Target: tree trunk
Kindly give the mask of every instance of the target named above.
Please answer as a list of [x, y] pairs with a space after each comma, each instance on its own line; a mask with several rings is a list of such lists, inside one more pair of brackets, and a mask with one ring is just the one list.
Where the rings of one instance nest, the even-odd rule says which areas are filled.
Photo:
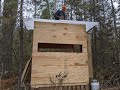
[[55, 13], [57, 9], [56, 8], [57, 4], [56, 6], [57, 2], [57, 0], [55, 0], [54, 3], [54, 13]]
[[3, 15], [2, 30], [1, 32], [3, 37], [2, 37], [0, 46], [1, 48], [2, 56], [1, 54], [1, 59], [3, 63], [4, 67], [3, 67], [4, 69], [3, 76], [7, 74], [9, 75], [12, 71], [12, 65], [13, 67], [12, 62], [12, 58], [13, 42], [13, 32], [15, 28], [16, 20], [17, 11], [18, 1], [16, 0], [4, 0], [4, 4]]
[[72, 17], [72, 4], [73, 0], [71, 0], [70, 5], [71, 10], [70, 13], [70, 20], [74, 19]]
[[50, 16], [50, 9], [49, 2], [50, 1], [46, 0], [48, 12], [48, 18], [50, 19], [51, 14]]
[[93, 6], [94, 6], [92, 10], [93, 16], [93, 20], [94, 22], [96, 18], [94, 17], [96, 17], [95, 12], [96, 14], [95, 9], [95, 0], [92, 0]]
[[23, 2], [25, 1], [21, 0], [20, 7], [20, 29], [19, 34], [20, 44], [19, 57], [19, 71], [18, 69], [19, 73], [19, 78], [18, 83], [19, 87], [18, 90], [21, 90], [21, 85], [22, 87], [21, 82], [22, 71], [23, 63], [23, 32], [24, 34], [23, 29]]
[[111, 0], [112, 10], [113, 19], [114, 25], [114, 29], [115, 35], [117, 35], [116, 22], [116, 18], [115, 11], [113, 3], [113, 0]]
[[36, 0], [35, 1], [35, 13], [34, 18], [38, 18], [36, 16], [36, 9], [37, 11], [36, 7], [37, 9]]

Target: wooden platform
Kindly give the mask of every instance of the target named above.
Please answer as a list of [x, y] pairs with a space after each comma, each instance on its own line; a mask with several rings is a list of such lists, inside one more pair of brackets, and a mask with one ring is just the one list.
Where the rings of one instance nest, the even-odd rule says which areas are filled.
[[52, 87], [53, 86], [49, 87], [45, 87], [37, 88], [32, 88], [32, 90], [89, 90], [89, 86], [87, 85], [78, 85], [74, 86], [64, 86], [54, 87], [56, 86]]

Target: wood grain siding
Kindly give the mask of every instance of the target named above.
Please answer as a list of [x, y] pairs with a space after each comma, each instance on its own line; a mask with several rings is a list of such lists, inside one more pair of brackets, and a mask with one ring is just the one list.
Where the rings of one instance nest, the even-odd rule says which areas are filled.
[[[67, 24], [57, 23], [39, 22], [35, 22], [35, 27], [33, 39], [33, 44], [32, 63], [32, 68], [31, 81], [31, 85], [39, 85], [41, 86], [38, 87], [42, 87], [41, 84], [42, 85], [53, 84], [50, 82], [50, 78], [54, 78], [53, 79], [60, 73], [68, 72], [67, 73], [67, 77], [64, 79], [63, 84], [69, 84], [80, 85], [80, 83], [89, 83], [89, 70], [88, 51], [87, 46], [88, 48], [88, 43], [87, 34], [85, 29], [85, 25]], [[70, 47], [68, 48], [74, 47], [71, 45], [82, 45], [82, 51], [81, 53], [65, 52], [38, 52], [38, 43], [39, 43], [46, 46], [41, 47], [43, 46], [39, 45], [40, 47], [45, 48], [50, 47], [44, 43], [50, 44], [54, 44], [59, 45], [54, 47], [58, 48], [62, 43], [64, 47]], [[65, 45], [67, 46], [64, 46]]]
[[93, 73], [92, 60], [92, 56], [91, 43], [91, 36], [92, 35], [88, 34], [88, 60], [89, 68], [89, 72], [90, 78], [93, 78]]
[[33, 45], [36, 45], [33, 47], [33, 51], [37, 52], [37, 49], [38, 43], [56, 43], [60, 44], [58, 43], [63, 44], [81, 44], [85, 45], [82, 47], [87, 47], [87, 44], [84, 43], [87, 43], [87, 35], [85, 31], [84, 25], [77, 25], [61, 24], [47, 23], [43, 23], [35, 22], [35, 28], [34, 32]]

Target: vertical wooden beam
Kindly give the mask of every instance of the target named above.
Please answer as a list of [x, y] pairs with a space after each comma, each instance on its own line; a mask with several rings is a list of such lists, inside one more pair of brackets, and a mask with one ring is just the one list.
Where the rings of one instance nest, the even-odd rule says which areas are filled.
[[68, 90], [67, 86], [65, 86], [64, 85], [63, 90]]
[[88, 42], [88, 58], [89, 70], [89, 78], [93, 78], [93, 73], [92, 60], [92, 56], [91, 43], [91, 35], [89, 33], [87, 36], [88, 40], [87, 44]]
[[89, 85], [86, 85], [85, 88], [85, 90], [89, 90]]
[[78, 85], [77, 88], [77, 90], [80, 90], [80, 85]]
[[76, 86], [73, 86], [73, 90], [76, 90]]
[[85, 90], [84, 87], [84, 85], [81, 85], [80, 88], [80, 90]]

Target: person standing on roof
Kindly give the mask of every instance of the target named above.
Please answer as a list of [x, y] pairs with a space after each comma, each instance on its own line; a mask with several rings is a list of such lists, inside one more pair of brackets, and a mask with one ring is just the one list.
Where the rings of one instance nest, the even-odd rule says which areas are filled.
[[65, 20], [66, 18], [65, 12], [66, 10], [66, 6], [64, 4], [62, 7], [62, 10], [57, 10], [54, 17], [55, 17], [55, 20]]

